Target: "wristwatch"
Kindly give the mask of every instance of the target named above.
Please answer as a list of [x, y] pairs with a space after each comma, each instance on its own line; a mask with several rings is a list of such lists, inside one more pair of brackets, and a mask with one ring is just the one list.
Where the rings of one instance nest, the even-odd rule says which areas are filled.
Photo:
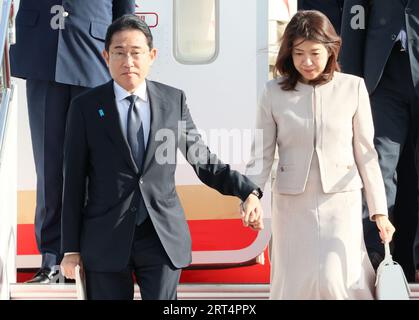
[[259, 189], [255, 189], [250, 193], [253, 194], [259, 198], [260, 199], [262, 198], [263, 194], [263, 192], [258, 188]]

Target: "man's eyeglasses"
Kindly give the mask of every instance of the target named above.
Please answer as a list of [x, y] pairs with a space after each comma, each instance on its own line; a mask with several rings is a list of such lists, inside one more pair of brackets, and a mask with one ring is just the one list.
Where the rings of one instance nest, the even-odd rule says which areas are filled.
[[124, 60], [129, 58], [129, 57], [133, 59], [133, 60], [137, 60], [149, 52], [150, 51], [144, 50], [137, 50], [135, 51], [129, 52], [117, 51], [111, 52], [112, 57], [117, 60]]

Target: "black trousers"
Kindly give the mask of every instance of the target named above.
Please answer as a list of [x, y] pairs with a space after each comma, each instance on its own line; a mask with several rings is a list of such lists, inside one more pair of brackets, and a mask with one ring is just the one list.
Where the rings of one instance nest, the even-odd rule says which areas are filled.
[[140, 288], [141, 298], [144, 300], [177, 300], [177, 287], [180, 278], [181, 270], [174, 267], [165, 251], [149, 217], [142, 224], [136, 227], [131, 253], [130, 261], [126, 269], [119, 272], [97, 272], [85, 269], [87, 298], [90, 300], [132, 300], [134, 296], [134, 284], [133, 273], [134, 273], [136, 281]]
[[[408, 152], [416, 148], [417, 121], [419, 106], [419, 101], [414, 89], [408, 53], [400, 50], [400, 46], [396, 44], [391, 53], [380, 81], [377, 87], [370, 97], [375, 130], [375, 146], [378, 153], [380, 166], [385, 184], [388, 209], [391, 221], [396, 221], [395, 214], [406, 214], [399, 210], [395, 210], [396, 197], [398, 188], [398, 179], [397, 170], [402, 151], [411, 158], [405, 159], [405, 163], [414, 163], [414, 152]], [[363, 220], [364, 234], [366, 246], [369, 253], [375, 252], [384, 257], [384, 248], [379, 237], [378, 230], [374, 222], [368, 221], [368, 209], [364, 206]], [[412, 267], [406, 277], [413, 279]], [[409, 176], [418, 177], [413, 165], [413, 171]], [[413, 248], [406, 248], [409, 252], [413, 257]], [[395, 232], [402, 233], [404, 231], [399, 229]]]
[[37, 186], [35, 220], [35, 230], [37, 245], [42, 257], [42, 268], [50, 268], [61, 263], [60, 245], [61, 225], [61, 210], [63, 175], [63, 148], [67, 113], [72, 99], [88, 88], [48, 81], [27, 79], [26, 84], [27, 98], [29, 121], [37, 180]]

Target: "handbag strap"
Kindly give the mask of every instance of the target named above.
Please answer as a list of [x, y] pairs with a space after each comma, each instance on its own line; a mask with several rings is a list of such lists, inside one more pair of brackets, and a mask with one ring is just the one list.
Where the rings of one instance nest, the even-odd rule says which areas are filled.
[[393, 262], [392, 256], [390, 252], [390, 247], [388, 242], [384, 243], [385, 254], [384, 261], [391, 263]]

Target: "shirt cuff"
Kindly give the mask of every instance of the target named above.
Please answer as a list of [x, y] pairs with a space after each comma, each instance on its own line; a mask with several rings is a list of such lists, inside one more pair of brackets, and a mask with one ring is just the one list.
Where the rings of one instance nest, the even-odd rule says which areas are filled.
[[80, 254], [80, 252], [67, 252], [63, 254], [65, 255], [63, 256], [66, 256], [74, 254]]

